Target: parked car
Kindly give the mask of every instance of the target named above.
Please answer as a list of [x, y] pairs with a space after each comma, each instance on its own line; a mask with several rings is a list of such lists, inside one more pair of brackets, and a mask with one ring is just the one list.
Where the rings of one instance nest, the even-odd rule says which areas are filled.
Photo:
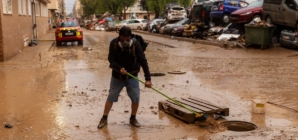
[[248, 23], [255, 19], [256, 18], [262, 18], [263, 8], [263, 4], [264, 0], [257, 0], [252, 2], [245, 8], [244, 8], [234, 11], [230, 16], [230, 21], [234, 23]]
[[55, 34], [56, 44], [57, 46], [61, 46], [62, 44], [62, 42], [71, 42], [78, 41], [78, 45], [82, 45], [83, 43], [83, 31], [82, 31], [78, 22], [76, 19], [72, 19], [68, 18], [69, 19], [64, 19], [58, 22], [56, 27]]
[[181, 25], [179, 26], [173, 27], [170, 34], [174, 36], [183, 36], [184, 31], [185, 27], [185, 25]]
[[166, 19], [169, 21], [177, 20], [181, 20], [187, 17], [187, 14], [185, 8], [179, 5], [174, 5], [176, 6], [172, 6], [168, 9], [166, 9], [164, 14]]
[[124, 26], [130, 27], [133, 31], [133, 29], [140, 30], [142, 30], [144, 26], [145, 26], [148, 21], [147, 19], [127, 19], [129, 20], [124, 20], [119, 23], [115, 25], [116, 29], [119, 29]]
[[197, 27], [197, 25], [204, 26], [208, 26], [209, 29], [210, 15], [211, 9], [214, 3], [218, 1], [219, 0], [214, 0], [210, 1], [206, 0], [200, 0], [202, 1], [198, 1], [197, 4], [194, 4], [192, 9], [190, 17], [192, 22], [194, 23], [195, 22]]
[[191, 22], [189, 18], [185, 18], [185, 19], [179, 21], [172, 24], [168, 24], [164, 26], [164, 34], [171, 34], [173, 29], [173, 28], [178, 27], [182, 25], [184, 26], [184, 25], [192, 23]]
[[296, 31], [284, 30], [281, 33], [280, 39], [279, 42], [280, 40], [280, 45], [283, 47], [293, 49], [298, 49], [298, 33]]
[[116, 30], [116, 25], [115, 27], [116, 23], [115, 21], [107, 21], [105, 25], [105, 30], [108, 31], [112, 31]]
[[161, 28], [165, 26], [167, 23], [168, 22], [164, 20], [162, 21], [157, 21], [156, 24], [153, 25], [152, 28], [151, 32], [154, 33], [160, 33]]
[[150, 22], [147, 23], [150, 23], [146, 25], [148, 25], [148, 31], [152, 32], [152, 31], [153, 27], [152, 29], [153, 25], [154, 25], [158, 24], [156, 23], [160, 21], [165, 21], [165, 19], [154, 19]]
[[223, 1], [219, 1], [214, 3], [211, 9], [210, 17], [212, 21], [212, 22], [219, 23], [219, 22], [228, 23], [230, 22], [230, 14], [236, 10], [247, 7], [250, 4], [243, 0], [225, 0]]
[[266, 22], [284, 26], [292, 27], [298, 30], [298, 1], [296, 0], [264, 0], [263, 9], [263, 16]]

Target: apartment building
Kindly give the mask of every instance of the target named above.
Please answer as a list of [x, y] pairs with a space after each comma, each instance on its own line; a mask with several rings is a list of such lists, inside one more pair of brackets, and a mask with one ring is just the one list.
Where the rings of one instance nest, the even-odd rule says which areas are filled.
[[0, 61], [2, 62], [7, 60], [19, 53], [20, 50], [27, 46], [31, 43], [36, 43], [36, 40], [45, 34], [49, 28], [48, 11], [47, 4], [53, 0], [0, 0], [0, 6], [2, 7], [0, 15]]
[[74, 18], [79, 19], [77, 20], [81, 20], [83, 17], [83, 8], [81, 3], [80, 0], [76, 0], [73, 7], [72, 13]]

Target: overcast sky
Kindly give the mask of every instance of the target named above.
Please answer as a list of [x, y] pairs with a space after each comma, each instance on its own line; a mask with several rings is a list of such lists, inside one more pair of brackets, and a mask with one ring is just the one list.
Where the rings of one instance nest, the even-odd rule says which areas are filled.
[[72, 12], [73, 7], [74, 3], [76, 0], [65, 0], [66, 9], [66, 13], [69, 14]]

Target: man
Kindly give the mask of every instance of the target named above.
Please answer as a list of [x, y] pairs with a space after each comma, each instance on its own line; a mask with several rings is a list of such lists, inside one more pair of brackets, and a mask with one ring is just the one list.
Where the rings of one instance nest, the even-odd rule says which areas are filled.
[[130, 28], [123, 26], [119, 31], [119, 36], [110, 42], [109, 52], [108, 59], [110, 63], [110, 68], [112, 68], [112, 78], [111, 78], [109, 94], [107, 100], [105, 104], [104, 113], [102, 118], [98, 126], [99, 129], [103, 128], [107, 124], [107, 120], [109, 112], [112, 107], [113, 103], [118, 101], [118, 97], [123, 87], [126, 87], [126, 90], [132, 102], [131, 107], [131, 111], [130, 124], [136, 127], [141, 127], [140, 123], [136, 120], [136, 114], [139, 106], [140, 94], [139, 82], [136, 80], [128, 76], [127, 73], [128, 72], [137, 77], [140, 67], [141, 66], [145, 74], [145, 87], [151, 88], [151, 78], [148, 65], [147, 60], [143, 51], [140, 45], [136, 40], [131, 38], [132, 34]]

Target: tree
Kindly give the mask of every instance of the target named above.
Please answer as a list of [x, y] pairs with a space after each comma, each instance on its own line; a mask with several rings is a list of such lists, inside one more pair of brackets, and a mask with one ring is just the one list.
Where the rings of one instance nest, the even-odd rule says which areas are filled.
[[163, 0], [158, 1], [160, 0], [147, 0], [146, 3], [148, 7], [148, 9], [146, 10], [151, 11], [155, 13], [155, 18], [158, 18], [160, 15], [161, 10], [160, 5], [159, 3], [161, 3], [159, 2]]
[[83, 6], [83, 11], [85, 15], [89, 16], [96, 13], [99, 3], [101, 0], [80, 0], [80, 1]]
[[121, 0], [100, 0], [100, 4], [98, 5], [101, 5], [97, 8], [99, 8], [98, 10], [102, 12], [100, 13], [103, 13], [107, 11], [108, 11], [112, 14], [116, 14], [119, 10], [121, 6]]
[[124, 13], [124, 19], [126, 19], [126, 13], [127, 9], [135, 4], [136, 0], [119, 0], [121, 4], [121, 6], [123, 10], [122, 10]]

